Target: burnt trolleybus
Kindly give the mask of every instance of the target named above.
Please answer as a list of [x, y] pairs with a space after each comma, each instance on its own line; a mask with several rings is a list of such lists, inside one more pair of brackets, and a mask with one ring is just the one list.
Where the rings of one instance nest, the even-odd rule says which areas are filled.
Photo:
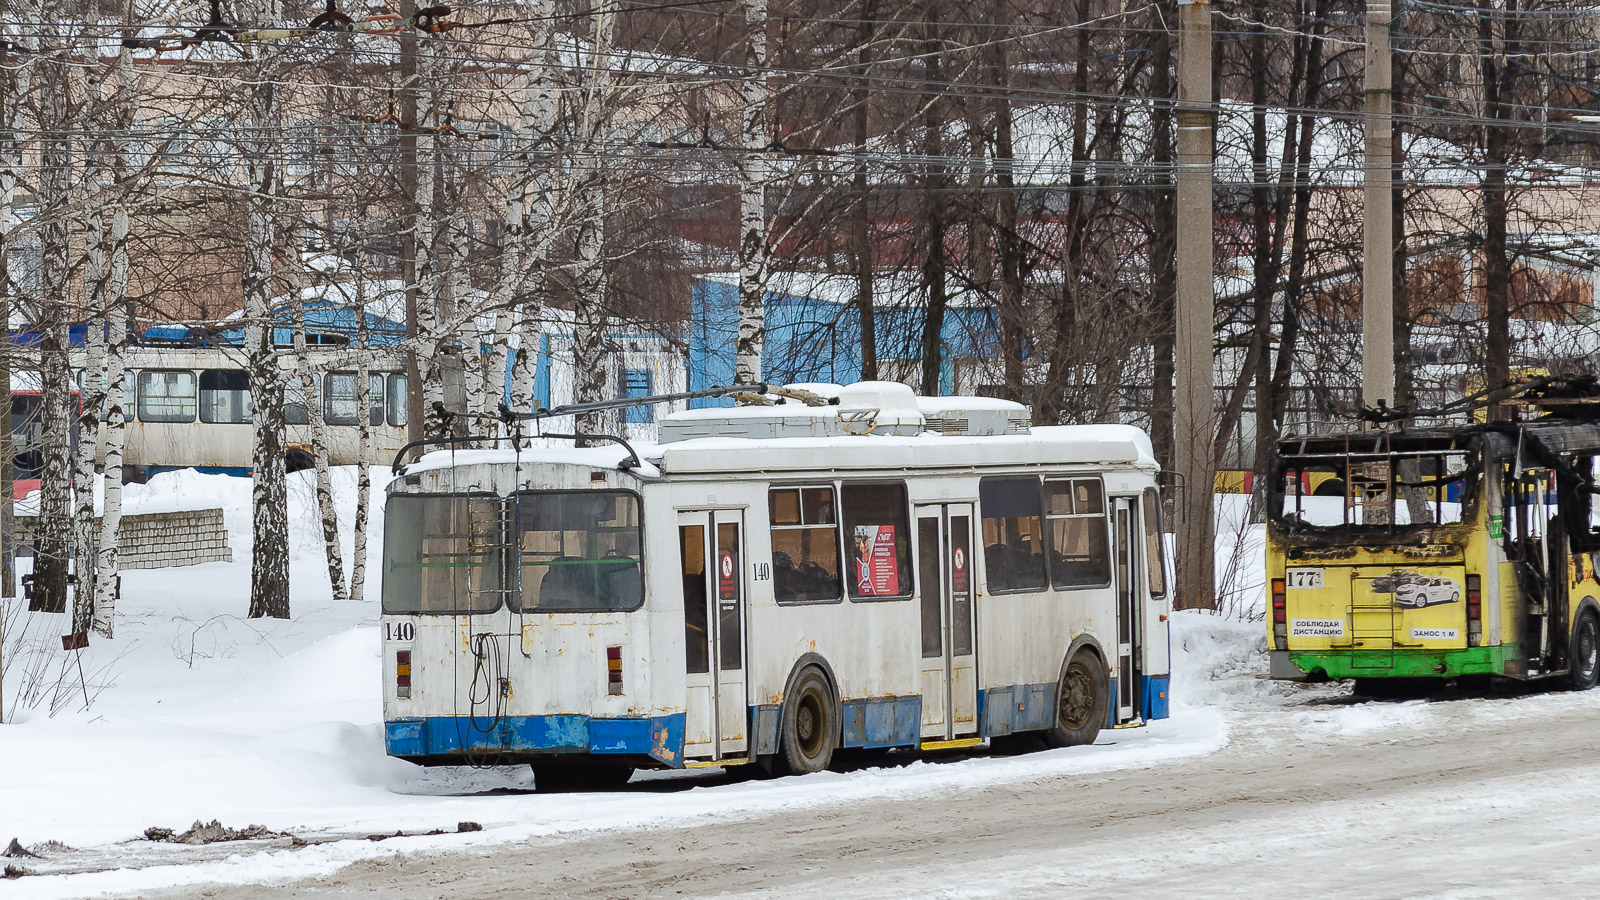
[[1593, 420], [1547, 416], [1527, 421], [1283, 438], [1274, 449], [1270, 462], [1267, 567], [1271, 611], [1267, 623], [1272, 675], [1279, 677], [1354, 678], [1359, 687], [1381, 688], [1387, 679], [1441, 679], [1472, 675], [1565, 679], [1577, 689], [1593, 687], [1600, 672], [1600, 584], [1595, 577], [1600, 535], [1594, 524], [1595, 460], [1600, 454], [1600, 424]]
[[662, 418], [658, 445], [440, 451], [403, 466], [387, 497], [383, 597], [384, 704], [388, 753], [423, 764], [532, 764], [539, 788], [624, 781], [634, 768], [760, 763], [796, 774], [824, 769], [840, 748], [947, 748], [1033, 732], [1055, 745], [1090, 743], [1101, 729], [1166, 717], [1168, 705], [1167, 569], [1161, 549], [1155, 465], [1146, 435], [1130, 426], [1028, 428], [1022, 406], [978, 398], [918, 398], [900, 384], [864, 383], [779, 391], [816, 402], [692, 410]]

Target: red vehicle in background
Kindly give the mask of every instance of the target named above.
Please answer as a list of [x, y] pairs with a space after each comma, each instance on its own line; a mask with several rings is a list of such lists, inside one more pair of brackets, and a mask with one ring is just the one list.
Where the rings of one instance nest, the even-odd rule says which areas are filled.
[[[43, 458], [43, 398], [38, 374], [34, 372], [12, 372], [12, 380], [10, 425], [13, 444], [13, 463], [14, 497], [20, 500], [39, 489]], [[81, 395], [75, 386], [71, 392], [74, 413], [71, 428], [70, 447], [76, 449], [79, 436], [76, 412], [80, 407]]]

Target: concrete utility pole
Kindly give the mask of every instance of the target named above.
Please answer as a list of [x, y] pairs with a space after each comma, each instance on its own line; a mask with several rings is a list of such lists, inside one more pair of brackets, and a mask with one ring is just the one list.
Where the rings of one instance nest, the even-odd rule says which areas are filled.
[[1214, 396], [1213, 169], [1212, 36], [1210, 3], [1203, 0], [1179, 0], [1176, 205], [1177, 209], [1175, 335], [1175, 468], [1183, 478], [1182, 509], [1178, 525], [1178, 590], [1175, 604], [1182, 608], [1215, 608], [1213, 515], [1215, 400]]
[[1367, 0], [1366, 12], [1363, 297], [1362, 404], [1375, 407], [1380, 400], [1393, 406], [1395, 399], [1394, 294], [1394, 257], [1392, 87], [1390, 36], [1391, 8], [1389, 0]]

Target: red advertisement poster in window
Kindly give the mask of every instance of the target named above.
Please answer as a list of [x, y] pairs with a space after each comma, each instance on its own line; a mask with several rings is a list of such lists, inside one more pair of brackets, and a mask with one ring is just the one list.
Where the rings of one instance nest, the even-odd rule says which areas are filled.
[[895, 596], [899, 594], [898, 559], [895, 542], [895, 528], [891, 525], [866, 526], [862, 525], [854, 528], [854, 544], [852, 553], [855, 570], [857, 596]]

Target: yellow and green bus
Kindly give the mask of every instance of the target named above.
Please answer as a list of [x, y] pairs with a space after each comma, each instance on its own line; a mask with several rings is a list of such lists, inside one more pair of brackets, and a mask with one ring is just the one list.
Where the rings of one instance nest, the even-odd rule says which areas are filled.
[[1516, 679], [1563, 678], [1578, 690], [1592, 687], [1600, 677], [1600, 585], [1596, 579], [1600, 510], [1594, 510], [1596, 457], [1600, 457], [1600, 422], [1548, 417], [1527, 421], [1285, 437], [1273, 449], [1267, 477], [1267, 632], [1273, 678], [1356, 679], [1357, 687], [1380, 690], [1400, 679], [1449, 679], [1464, 676], [1500, 676]]

